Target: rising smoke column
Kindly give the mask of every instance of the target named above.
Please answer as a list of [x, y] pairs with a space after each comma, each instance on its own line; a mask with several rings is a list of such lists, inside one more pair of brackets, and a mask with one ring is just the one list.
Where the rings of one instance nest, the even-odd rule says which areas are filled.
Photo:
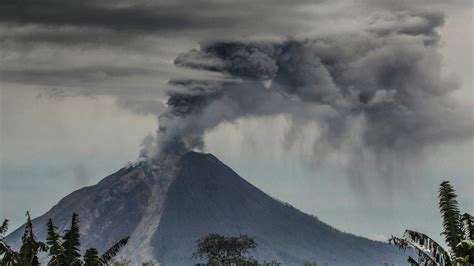
[[415, 155], [428, 146], [452, 140], [468, 138], [473, 135], [473, 126], [469, 119], [470, 111], [458, 107], [449, 96], [458, 86], [455, 80], [442, 77], [437, 28], [443, 25], [444, 19], [440, 13], [416, 13], [409, 11], [400, 11], [381, 18], [382, 22], [375, 23], [363, 33], [304, 40], [287, 40], [276, 42], [209, 42], [196, 49], [180, 54], [175, 60], [176, 66], [217, 72], [227, 75], [226, 79], [209, 81], [183, 78], [169, 82], [176, 89], [169, 91], [168, 110], [159, 117], [160, 127], [156, 136], [147, 138], [142, 145], [141, 157], [153, 158], [163, 153], [177, 152], [204, 148], [203, 134], [224, 122], [233, 122], [239, 118], [284, 115], [290, 119], [293, 127], [287, 137], [290, 145], [300, 126], [315, 121], [320, 127], [320, 136], [315, 147], [315, 158], [321, 156], [321, 152], [340, 149], [342, 144], [352, 140], [351, 150], [356, 159], [361, 149], [368, 150], [379, 158], [386, 158], [387, 153], [397, 156]]

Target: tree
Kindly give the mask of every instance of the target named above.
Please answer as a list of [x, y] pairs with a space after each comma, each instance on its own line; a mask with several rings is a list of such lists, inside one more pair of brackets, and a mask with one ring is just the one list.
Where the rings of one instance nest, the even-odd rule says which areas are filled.
[[458, 263], [474, 263], [474, 242], [472, 240], [474, 229], [474, 220], [472, 216], [466, 213], [461, 216], [456, 198], [457, 198], [454, 188], [447, 180], [440, 184], [438, 199], [439, 197], [439, 207], [442, 219], [443, 231], [441, 234], [445, 236], [445, 240], [450, 250], [451, 254], [443, 249], [441, 246], [425, 234], [411, 230], [406, 230], [402, 238], [392, 236], [388, 242], [395, 245], [402, 249], [412, 248], [418, 253], [418, 260], [409, 257], [408, 261], [412, 265], [421, 265], [430, 264], [443, 265], [450, 265]]
[[439, 206], [443, 222], [442, 221], [444, 230], [441, 234], [445, 236], [445, 241], [449, 247], [451, 251], [455, 253], [456, 246], [463, 240], [463, 235], [461, 223], [461, 218], [457, 200], [456, 201], [457, 196], [453, 187], [447, 180], [441, 183], [439, 191]]
[[49, 247], [49, 251], [48, 255], [51, 256], [50, 262], [47, 264], [52, 265], [64, 265], [66, 262], [64, 248], [62, 245], [61, 240], [61, 236], [56, 231], [57, 227], [53, 225], [53, 223], [51, 219], [49, 219], [47, 223], [47, 235], [46, 242]]
[[27, 222], [25, 225], [25, 229], [24, 234], [22, 238], [22, 245], [19, 252], [21, 264], [24, 265], [39, 265], [37, 254], [40, 252], [46, 252], [48, 248], [46, 244], [42, 242], [36, 241], [33, 231], [33, 227], [29, 213], [26, 213], [27, 218]]
[[56, 232], [57, 227], [55, 227], [51, 219], [48, 220], [47, 227], [47, 236], [46, 243], [37, 241], [33, 233], [33, 227], [28, 211], [27, 213], [27, 220], [24, 233], [22, 237], [22, 244], [19, 251], [15, 251], [8, 246], [4, 240], [6, 232], [8, 228], [8, 220], [5, 220], [0, 227], [0, 266], [34, 266], [39, 265], [37, 254], [40, 252], [46, 252], [51, 257], [48, 265], [71, 266], [85, 265], [90, 266], [100, 266], [110, 264], [111, 260], [117, 255], [121, 248], [127, 244], [129, 238], [127, 237], [119, 241], [107, 250], [100, 258], [96, 248], [90, 248], [85, 252], [83, 260], [81, 260], [80, 249], [80, 235], [78, 221], [79, 223], [78, 215], [73, 212], [70, 229], [66, 230], [63, 236]]
[[0, 261], [0, 265], [30, 265], [34, 266], [39, 265], [39, 261], [37, 256], [39, 252], [46, 252], [48, 249], [47, 245], [43, 242], [37, 241], [33, 231], [33, 226], [28, 211], [26, 214], [27, 220], [22, 238], [22, 244], [19, 251], [15, 251], [9, 246], [8, 246], [4, 240], [5, 234], [8, 228], [8, 220], [5, 220], [0, 228], [0, 253], [3, 257]]
[[110, 247], [103, 255], [99, 257], [97, 249], [92, 247], [87, 250], [84, 255], [84, 262], [81, 261], [80, 248], [80, 240], [79, 219], [77, 214], [73, 212], [70, 229], [66, 230], [64, 235], [61, 237], [56, 231], [57, 227], [54, 226], [52, 221], [50, 218], [47, 225], [48, 229], [47, 243], [49, 246], [49, 254], [51, 258], [49, 265], [79, 265], [83, 264], [91, 266], [104, 265], [109, 264], [122, 248], [127, 244], [129, 237], [122, 239]]
[[245, 235], [241, 235], [238, 237], [227, 237], [217, 234], [210, 234], [205, 236], [197, 241], [198, 245], [197, 250], [193, 255], [193, 258], [202, 259], [207, 259], [209, 265], [228, 265], [235, 264], [239, 265], [246, 264], [251, 264], [256, 263], [254, 259], [247, 256], [250, 251], [256, 248], [257, 244], [253, 239]]
[[98, 255], [98, 251], [94, 248], [88, 248], [90, 249], [86, 250], [84, 257], [84, 265], [87, 266], [98, 266], [102, 265], [100, 259]]
[[64, 263], [67, 265], [72, 265], [72, 266], [81, 264], [80, 257], [80, 242], [79, 221], [77, 213], [73, 213], [71, 223], [70, 229], [66, 230], [64, 236], [62, 237], [63, 241], [62, 246], [64, 250]]
[[10, 246], [4, 241], [5, 235], [8, 229], [9, 224], [9, 220], [5, 219], [0, 228], [0, 256], [3, 256], [1, 260], [0, 261], [0, 265], [18, 265], [20, 262], [19, 253], [12, 250]]

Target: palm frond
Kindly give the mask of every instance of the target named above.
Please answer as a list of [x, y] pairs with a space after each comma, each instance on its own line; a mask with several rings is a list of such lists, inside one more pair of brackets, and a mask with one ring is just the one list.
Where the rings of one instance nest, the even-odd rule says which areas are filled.
[[446, 262], [452, 260], [449, 254], [444, 248], [431, 238], [425, 234], [412, 230], [406, 230], [404, 235], [407, 240], [412, 242], [416, 244], [423, 252], [423, 253], [433, 261], [442, 265]]
[[474, 217], [471, 215], [467, 213], [464, 213], [462, 216], [461, 221], [463, 226], [463, 230], [464, 236], [466, 240], [474, 240]]
[[463, 238], [460, 213], [457, 200], [456, 201], [457, 196], [453, 187], [447, 180], [441, 183], [439, 191], [439, 206], [442, 218], [442, 224], [444, 229], [441, 234], [444, 235], [446, 242], [450, 248], [453, 253], [457, 245]]
[[409, 249], [409, 244], [407, 240], [402, 238], [396, 237], [392, 235], [390, 239], [388, 240], [389, 244], [397, 246], [400, 249], [398, 250], [403, 250], [405, 251], [408, 247]]
[[3, 256], [1, 260], [0, 259], [1, 265], [18, 265], [20, 262], [20, 254], [17, 252], [11, 249], [12, 248], [5, 243], [0, 243], [0, 255]]
[[0, 243], [0, 256], [5, 254], [13, 252], [13, 251], [10, 246], [5, 243]]
[[414, 259], [410, 256], [409, 257], [407, 261], [408, 262], [409, 262], [411, 266], [419, 266], [420, 264]]
[[7, 219], [5, 219], [0, 227], [0, 240], [3, 239], [8, 229], [9, 224], [9, 220]]
[[124, 247], [127, 243], [129, 239], [129, 237], [127, 237], [119, 241], [110, 248], [101, 256], [100, 261], [105, 264], [109, 263], [118, 253], [122, 247]]
[[457, 252], [460, 255], [458, 256], [464, 260], [462, 262], [466, 263], [469, 265], [474, 265], [474, 241], [472, 240], [463, 240], [458, 244], [456, 248]]
[[402, 238], [392, 236], [388, 243], [395, 245], [401, 249], [405, 250], [409, 248], [413, 249], [418, 255], [419, 259], [417, 263], [423, 264], [424, 263], [436, 263], [440, 265], [449, 265], [451, 260], [449, 253], [444, 250], [438, 243], [429, 237], [425, 234], [412, 230], [406, 230]]
[[62, 245], [61, 238], [61, 237], [56, 231], [57, 227], [55, 226], [54, 225], [51, 219], [49, 219], [47, 223], [47, 235], [46, 242], [49, 247], [49, 255], [55, 257], [55, 259], [61, 256], [64, 256], [64, 249]]

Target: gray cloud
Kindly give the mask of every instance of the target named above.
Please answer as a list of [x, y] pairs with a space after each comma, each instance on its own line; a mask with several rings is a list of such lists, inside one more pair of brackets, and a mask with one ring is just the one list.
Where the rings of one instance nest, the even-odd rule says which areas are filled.
[[43, 98], [59, 100], [62, 100], [67, 96], [65, 91], [63, 89], [59, 88], [43, 88], [37, 95], [36, 97], [39, 99]]
[[368, 29], [381, 35], [398, 34], [405, 34], [413, 36], [424, 36], [424, 41], [428, 44], [433, 44], [438, 42], [440, 37], [436, 30], [440, 26], [444, 25], [445, 17], [441, 12], [416, 12], [404, 10], [397, 11], [387, 14], [383, 14], [384, 18], [382, 19], [383, 23], [378, 23], [381, 19], [375, 15], [373, 24]]
[[166, 105], [162, 102], [158, 100], [154, 99], [137, 97], [129, 96], [122, 96], [117, 97], [117, 102], [118, 106], [130, 111], [135, 114], [142, 115], [158, 115], [166, 109]]
[[[113, 0], [103, 2], [91, 1], [28, 0], [20, 2], [6, 1], [0, 2], [0, 58], [4, 63], [0, 69], [0, 82], [41, 85], [64, 90], [66, 95], [82, 95], [82, 93], [69, 93], [69, 89], [86, 88], [90, 95], [114, 95], [119, 106], [139, 115], [161, 114], [159, 134], [144, 141], [141, 156], [153, 157], [168, 145], [179, 145], [181, 149], [200, 149], [204, 147], [203, 134], [224, 122], [231, 122], [244, 117], [284, 115], [290, 119], [293, 127], [285, 141], [291, 146], [299, 126], [316, 121], [320, 127], [320, 142], [315, 145], [314, 157], [322, 158], [325, 151], [343, 149], [347, 139], [356, 138], [351, 148], [355, 155], [360, 147], [382, 155], [387, 149], [397, 154], [415, 153], [429, 145], [472, 136], [472, 125], [468, 120], [469, 112], [450, 101], [450, 93], [458, 87], [456, 81], [441, 77], [438, 28], [444, 25], [445, 17], [439, 10], [453, 6], [466, 6], [464, 0], [460, 5], [436, 0], [431, 9], [415, 1], [297, 1], [200, 1], [183, 0], [168, 2]], [[166, 92], [170, 96], [166, 110], [161, 100]], [[171, 68], [172, 60], [181, 69]], [[194, 46], [201, 42], [199, 49]]]
[[[152, 6], [143, 3], [137, 4], [132, 2], [126, 3], [121, 3], [120, 1], [110, 2], [106, 4], [95, 1], [83, 1], [80, 3], [73, 1], [33, 0], [23, 2], [7, 1], [2, 2], [1, 21], [5, 23], [39, 24], [46, 25], [63, 25], [86, 27], [100, 27], [118, 30], [144, 31], [175, 30], [204, 27], [206, 28], [214, 24], [210, 18], [205, 16], [199, 16], [197, 12], [191, 13], [187, 16], [184, 15], [186, 11], [178, 7], [164, 5]], [[223, 27], [229, 26], [224, 17], [219, 21]]]
[[[1, 21], [5, 23], [39, 24], [48, 25], [68, 25], [89, 27], [91, 26], [109, 28], [116, 30], [148, 31], [179, 30], [219, 28], [227, 28], [241, 24], [244, 18], [257, 18], [258, 13], [264, 14], [270, 11], [289, 11], [297, 8], [292, 1], [283, 0], [275, 1], [264, 1], [257, 3], [248, 0], [235, 2], [201, 1], [180, 0], [172, 3], [161, 1], [151, 3], [147, 1], [114, 1], [100, 2], [88, 0], [79, 3], [74, 1], [42, 0], [29, 0], [20, 2], [7, 0], [2, 2]], [[254, 12], [248, 12], [248, 6], [253, 6]], [[303, 1], [298, 5], [310, 3], [314, 1]]]
[[151, 69], [132, 67], [97, 66], [87, 67], [69, 68], [62, 69], [58, 68], [49, 68], [45, 67], [41, 69], [34, 68], [30, 69], [0, 69], [0, 80], [8, 82], [21, 82], [29, 84], [50, 85], [58, 85], [69, 86], [73, 85], [77, 86], [81, 86], [93, 84], [115, 78], [121, 78], [135, 76], [147, 76], [160, 73], [160, 70], [156, 69]]
[[[286, 0], [270, 1], [220, 1], [188, 0], [169, 1], [113, 0], [99, 2], [90, 0], [82, 1], [36, 0], [16, 1], [9, 0], [0, 2], [0, 58], [4, 64], [0, 70], [0, 78], [2, 82], [29, 84], [57, 87], [76, 87], [85, 83], [87, 87], [102, 86], [110, 80], [148, 78], [149, 86], [164, 91], [163, 81], [173, 79], [164, 65], [171, 63], [174, 57], [177, 66], [184, 66], [216, 71], [224, 70], [238, 76], [265, 76], [269, 79], [275, 75], [276, 65], [271, 64], [278, 50], [270, 51], [276, 47], [271, 45], [264, 47], [235, 47], [227, 46], [225, 50], [215, 52], [228, 53], [227, 62], [215, 62], [219, 57], [208, 57], [204, 43], [220, 40], [284, 39], [288, 36], [331, 35], [337, 36], [369, 30], [375, 33], [388, 35], [407, 34], [424, 36], [426, 42], [436, 42], [438, 37], [435, 30], [443, 21], [443, 17], [435, 12], [415, 11], [423, 9], [414, 4], [383, 1], [376, 3], [366, 0], [356, 4], [346, 1], [290, 1]], [[178, 53], [197, 44], [203, 43], [201, 51], [195, 50], [176, 57]], [[199, 62], [202, 66], [192, 66]], [[109, 87], [118, 85], [112, 82]], [[266, 45], [260, 42], [254, 45]], [[333, 22], [338, 17], [338, 23]]]
[[167, 1], [115, 0], [100, 2], [88, 0], [79, 2], [71, 0], [62, 1], [54, 0], [28, 0], [20, 2], [8, 0], [0, 2], [0, 26], [13, 30], [13, 34], [8, 32], [0, 35], [0, 41], [5, 42], [53, 43], [59, 45], [83, 44], [87, 45], [94, 44], [122, 47], [139, 39], [154, 36], [185, 39], [202, 40], [213, 38], [218, 34], [224, 38], [231, 36], [238, 37], [263, 33], [274, 26], [272, 33], [285, 34], [291, 32], [304, 25], [304, 12], [300, 12], [302, 6], [318, 3], [313, 1], [301, 1], [297, 4], [287, 0], [271, 1], [267, 0], [256, 3], [252, 1], [228, 1], [224, 2], [199, 0], [198, 1], [182, 0], [171, 2]]
[[[248, 117], [284, 115], [291, 119], [293, 128], [289, 133], [287, 142], [290, 146], [300, 127], [310, 122], [316, 122], [320, 128], [320, 137], [314, 145], [313, 160], [320, 160], [328, 152], [342, 150], [350, 155], [349, 166], [353, 175], [363, 176], [357, 169], [366, 169], [364, 160], [370, 158], [381, 173], [389, 176], [393, 170], [398, 158], [416, 158], [426, 147], [449, 141], [468, 139], [474, 135], [474, 129], [470, 118], [470, 110], [457, 106], [449, 94], [458, 88], [457, 81], [441, 77], [441, 60], [435, 35], [436, 28], [443, 24], [443, 17], [438, 13], [414, 12], [409, 15], [415, 21], [437, 21], [415, 26], [411, 23], [393, 23], [393, 19], [405, 20], [405, 15], [392, 17], [380, 17], [383, 21], [377, 23], [384, 26], [384, 31], [369, 29], [358, 34], [335, 36], [316, 39], [291, 40], [272, 42], [216, 42], [203, 44], [200, 49], [179, 55], [175, 62], [179, 66], [217, 71], [229, 76], [227, 80], [208, 84], [204, 81], [171, 81], [172, 85], [180, 85], [179, 92], [170, 92], [167, 111], [160, 116], [160, 128], [154, 140], [148, 139], [141, 152], [142, 156], [154, 158], [164, 150], [204, 149], [203, 135], [222, 123]], [[195, 89], [204, 87], [213, 89]]]

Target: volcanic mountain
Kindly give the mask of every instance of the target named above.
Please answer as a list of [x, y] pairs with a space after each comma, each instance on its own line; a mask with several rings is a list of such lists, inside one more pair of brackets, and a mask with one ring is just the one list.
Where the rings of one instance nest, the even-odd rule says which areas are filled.
[[[259, 246], [253, 256], [260, 261], [278, 261], [286, 265], [302, 265], [306, 260], [333, 265], [382, 265], [382, 263], [404, 263], [404, 257], [392, 246], [339, 231], [319, 220], [269, 196], [246, 181], [212, 155], [193, 152], [189, 152], [181, 157], [168, 159], [157, 163], [142, 162], [122, 168], [117, 172], [105, 178], [96, 185], [80, 189], [67, 196], [45, 214], [33, 220], [33, 225], [39, 239], [45, 239], [47, 219], [51, 218], [61, 231], [66, 229], [73, 212], [79, 213], [81, 232], [81, 242], [83, 251], [92, 246], [102, 251], [123, 237], [130, 236], [130, 240], [120, 255], [136, 262], [152, 260], [163, 265], [192, 265], [197, 262], [190, 257], [196, 248], [196, 240], [209, 233], [228, 235], [246, 234], [254, 238]], [[8, 236], [6, 241], [13, 246], [18, 246], [23, 230], [22, 226]]]

